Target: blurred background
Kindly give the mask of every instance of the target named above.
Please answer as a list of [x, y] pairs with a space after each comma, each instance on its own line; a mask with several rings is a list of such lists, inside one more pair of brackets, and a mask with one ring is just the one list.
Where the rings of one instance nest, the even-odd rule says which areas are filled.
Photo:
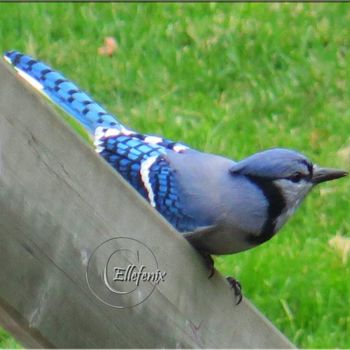
[[[323, 166], [350, 168], [350, 4], [281, 4], [277, 3], [261, 4], [141, 4], [1, 3], [0, 8], [1, 51], [16, 49], [41, 59], [75, 81], [127, 125], [142, 132], [160, 134], [204, 151], [223, 155], [238, 160], [260, 150], [278, 146], [296, 149]], [[216, 258], [216, 264], [222, 273], [235, 276], [242, 283], [244, 294], [299, 348], [350, 348], [350, 261], [349, 178], [325, 184], [308, 197], [296, 214], [276, 238], [256, 249], [235, 255]], [[4, 331], [0, 331], [0, 347], [22, 347]]]

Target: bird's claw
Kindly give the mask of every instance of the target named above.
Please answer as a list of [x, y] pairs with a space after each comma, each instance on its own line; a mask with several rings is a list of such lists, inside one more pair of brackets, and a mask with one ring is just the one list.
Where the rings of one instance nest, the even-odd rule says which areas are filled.
[[214, 265], [214, 261], [210, 254], [202, 254], [202, 256], [209, 271], [208, 278], [209, 279], [214, 275], [215, 271]]
[[236, 303], [236, 305], [240, 304], [243, 298], [242, 291], [242, 287], [239, 281], [238, 281], [232, 277], [228, 276], [230, 277], [226, 277], [227, 280], [231, 288], [233, 289], [236, 299], [238, 299]]

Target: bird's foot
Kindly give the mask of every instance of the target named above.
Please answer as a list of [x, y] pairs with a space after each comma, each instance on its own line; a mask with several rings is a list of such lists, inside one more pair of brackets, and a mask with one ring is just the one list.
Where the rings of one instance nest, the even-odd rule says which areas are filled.
[[203, 254], [201, 254], [207, 267], [209, 272], [208, 275], [209, 280], [214, 274], [215, 270], [214, 265], [214, 261], [211, 255], [202, 253]]
[[230, 286], [233, 290], [235, 295], [235, 297], [237, 300], [236, 305], [240, 304], [242, 300], [243, 297], [242, 292], [242, 287], [239, 281], [238, 281], [232, 277], [228, 276], [230, 277], [226, 277], [227, 280]]

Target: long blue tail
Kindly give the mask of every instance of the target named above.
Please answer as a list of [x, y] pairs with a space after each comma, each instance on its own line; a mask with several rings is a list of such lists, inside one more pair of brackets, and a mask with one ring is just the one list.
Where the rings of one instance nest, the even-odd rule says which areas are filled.
[[97, 127], [116, 128], [114, 129], [125, 130], [124, 126], [116, 120], [114, 116], [110, 114], [101, 106], [94, 101], [84, 92], [72, 82], [68, 80], [62, 75], [43, 63], [28, 56], [15, 51], [10, 51], [5, 53], [4, 57], [9, 63], [13, 65], [19, 74], [56, 104], [76, 119], [86, 127], [90, 133], [94, 134]]

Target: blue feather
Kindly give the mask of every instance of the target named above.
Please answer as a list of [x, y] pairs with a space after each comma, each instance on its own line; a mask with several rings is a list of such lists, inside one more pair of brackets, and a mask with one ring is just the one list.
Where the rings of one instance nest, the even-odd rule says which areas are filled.
[[113, 115], [109, 114], [103, 107], [94, 101], [84, 92], [72, 82], [67, 80], [63, 75], [53, 70], [48, 66], [30, 57], [15, 51], [8, 51], [5, 56], [17, 70], [20, 70], [42, 85], [42, 92], [50, 99], [85, 126], [92, 135], [98, 127], [114, 128], [123, 129], [123, 125], [118, 122]]

